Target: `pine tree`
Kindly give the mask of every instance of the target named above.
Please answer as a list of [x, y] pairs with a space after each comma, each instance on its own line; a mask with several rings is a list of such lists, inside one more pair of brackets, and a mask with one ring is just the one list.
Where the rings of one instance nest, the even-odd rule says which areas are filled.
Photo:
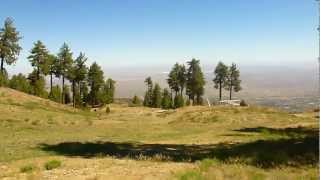
[[102, 86], [104, 82], [103, 71], [102, 71], [100, 66], [95, 62], [90, 66], [88, 74], [88, 84], [90, 87], [90, 99], [92, 107], [99, 104], [100, 103], [102, 103], [98, 101], [101, 99], [100, 95], [100, 89]]
[[204, 76], [201, 69], [200, 65], [200, 61], [195, 59], [192, 59], [192, 60], [188, 62], [189, 68], [188, 66], [187, 75], [187, 95], [189, 96], [189, 100], [192, 100], [193, 104], [200, 104], [202, 97], [202, 96], [204, 93], [204, 87], [205, 83]]
[[16, 29], [13, 24], [13, 20], [9, 18], [7, 18], [4, 23], [4, 27], [0, 29], [0, 49], [1, 69], [1, 75], [5, 77], [5, 72], [4, 63], [10, 65], [16, 62], [17, 61], [17, 57], [22, 49], [18, 43], [21, 38], [18, 31], [16, 31]]
[[82, 81], [81, 83], [80, 81], [80, 90], [79, 94], [80, 96], [80, 100], [81, 104], [80, 105], [84, 107], [88, 104], [89, 100], [89, 93], [88, 86], [86, 81]]
[[213, 80], [214, 84], [214, 88], [219, 89], [219, 99], [221, 102], [222, 98], [222, 89], [224, 86], [227, 80], [228, 68], [224, 63], [220, 62], [219, 62], [215, 69], [214, 73], [214, 77], [215, 76]]
[[161, 89], [158, 83], [156, 83], [153, 89], [152, 96], [152, 107], [156, 108], [160, 108], [161, 107], [162, 97], [161, 93]]
[[[80, 102], [83, 102], [86, 97], [83, 96], [85, 96], [82, 91], [83, 88], [80, 86], [85, 85], [84, 80], [87, 78], [88, 70], [87, 66], [85, 64], [87, 60], [87, 58], [84, 53], [80, 52], [79, 56], [76, 58], [75, 63], [76, 74], [75, 75], [75, 82], [79, 85], [77, 85], [78, 87]], [[82, 103], [78, 104], [81, 105], [82, 105]]]
[[52, 54], [48, 54], [47, 59], [48, 69], [48, 73], [50, 77], [50, 93], [51, 95], [53, 84], [53, 75], [58, 74], [59, 74], [58, 72], [58, 68], [57, 64], [58, 64], [57, 58], [56, 56]]
[[176, 96], [180, 89], [180, 86], [178, 76], [180, 68], [180, 65], [177, 63], [176, 63], [171, 70], [168, 76], [168, 77], [167, 81], [169, 86], [175, 93]]
[[36, 73], [36, 78], [39, 79], [41, 75], [47, 75], [49, 71], [48, 52], [48, 51], [45, 46], [42, 42], [38, 40], [38, 41], [34, 43], [34, 47], [32, 48], [30, 52], [31, 54], [28, 58], [31, 64], [35, 69]]
[[114, 101], [115, 85], [115, 81], [110, 78], [108, 78], [105, 83], [102, 90], [103, 98], [104, 103], [109, 104], [113, 102]]
[[77, 71], [75, 62], [73, 61], [71, 66], [70, 66], [68, 71], [66, 77], [71, 83], [72, 99], [72, 103], [73, 107], [76, 107], [76, 102], [75, 98], [76, 92], [75, 94], [76, 88], [76, 75]]
[[233, 64], [228, 68], [227, 79], [226, 83], [225, 84], [225, 89], [229, 91], [229, 99], [232, 100], [232, 91], [237, 92], [238, 92], [242, 89], [240, 85], [241, 81], [239, 78], [240, 78], [240, 72], [235, 63], [231, 63]]
[[166, 87], [163, 91], [163, 93], [161, 105], [163, 109], [169, 109], [173, 106], [171, 106], [172, 104], [171, 95], [168, 89]]
[[[65, 79], [68, 74], [68, 72], [70, 69], [72, 65], [72, 54], [70, 49], [66, 43], [64, 43], [60, 49], [59, 53], [58, 54], [58, 68], [57, 75], [58, 77], [62, 76], [62, 87], [64, 87], [65, 83]], [[61, 102], [64, 104], [65, 99], [63, 98], [65, 97], [64, 88], [62, 88], [62, 98]]]
[[183, 98], [183, 92], [186, 85], [187, 79], [187, 74], [185, 66], [182, 64], [183, 65], [179, 65], [179, 69], [177, 74], [177, 78], [179, 86], [180, 92], [180, 94]]
[[153, 97], [152, 99], [153, 91], [153, 83], [151, 77], [147, 77], [144, 82], [146, 83], [147, 87], [147, 91], [146, 91], [143, 104], [144, 104], [144, 106], [152, 107], [153, 103]]

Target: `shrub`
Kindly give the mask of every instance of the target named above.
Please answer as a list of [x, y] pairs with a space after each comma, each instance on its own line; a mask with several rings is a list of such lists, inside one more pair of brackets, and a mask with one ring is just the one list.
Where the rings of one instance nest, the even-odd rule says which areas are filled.
[[140, 98], [136, 95], [134, 95], [134, 96], [129, 104], [129, 106], [133, 107], [137, 106], [141, 106], [141, 102]]
[[44, 166], [46, 170], [51, 170], [57, 168], [61, 166], [61, 161], [57, 160], [50, 160], [52, 161], [48, 161], [47, 164], [46, 162]]
[[27, 173], [32, 172], [35, 168], [35, 166], [31, 165], [27, 165], [20, 168], [20, 170], [21, 173]]
[[18, 90], [26, 93], [30, 93], [31, 89], [30, 84], [28, 81], [28, 80], [23, 74], [19, 73], [18, 75], [13, 75], [9, 82], [9, 86], [10, 88]]
[[248, 104], [243, 100], [240, 101], [240, 106], [248, 106]]
[[39, 120], [35, 120], [30, 123], [35, 126], [39, 125], [40, 121]]
[[108, 115], [111, 111], [109, 106], [107, 106], [106, 108], [106, 112]]

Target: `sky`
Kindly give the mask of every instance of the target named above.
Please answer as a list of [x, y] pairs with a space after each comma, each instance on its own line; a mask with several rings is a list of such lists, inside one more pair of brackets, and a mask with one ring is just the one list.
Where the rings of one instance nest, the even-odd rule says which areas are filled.
[[8, 68], [10, 73], [25, 72], [31, 72], [31, 67], [27, 57], [35, 41], [40, 40], [46, 45], [50, 52], [57, 53], [64, 41], [71, 47], [75, 58], [82, 50], [89, 58], [89, 63], [96, 61], [105, 69], [115, 69], [146, 68], [150, 70], [156, 67], [170, 67], [176, 62], [185, 62], [193, 58], [200, 59], [203, 66], [213, 68], [219, 60], [228, 63], [234, 62], [246, 66], [263, 66], [316, 65], [317, 49], [317, 33], [316, 29], [318, 21], [317, 5], [314, 0], [181, 0], [95, 0], [88, 1], [82, 0], [57, 0], [53, 1], [35, 0], [9, 0], [1, 2], [0, 21], [2, 25], [6, 17], [12, 17], [17, 29], [23, 37], [20, 43], [23, 49], [15, 66]]

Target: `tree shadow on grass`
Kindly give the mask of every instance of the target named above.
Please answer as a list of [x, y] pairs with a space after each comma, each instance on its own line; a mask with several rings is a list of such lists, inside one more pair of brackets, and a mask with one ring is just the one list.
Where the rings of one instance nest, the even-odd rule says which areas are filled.
[[[65, 142], [53, 145], [47, 144], [42, 144], [39, 146], [42, 151], [53, 152], [59, 155], [79, 157], [90, 158], [95, 157], [112, 156], [116, 158], [128, 158], [138, 160], [159, 157], [164, 157], [156, 160], [179, 162], [192, 162], [208, 158], [214, 158], [225, 163], [242, 163], [264, 168], [270, 168], [282, 166], [315, 166], [319, 163], [318, 158], [319, 151], [318, 146], [319, 139], [316, 129], [304, 131], [289, 129], [304, 134], [297, 138], [276, 139], [268, 140], [260, 140], [246, 143], [230, 144], [225, 143], [200, 145], [172, 144], [146, 144], [135, 142]], [[242, 129], [236, 131], [251, 132], [251, 130]], [[271, 131], [277, 132], [277, 129], [271, 129]], [[256, 130], [252, 130], [252, 132], [256, 132]]]
[[286, 136], [292, 138], [299, 138], [304, 137], [317, 136], [318, 134], [318, 129], [316, 128], [309, 128], [298, 126], [300, 127], [296, 127], [292, 128], [293, 127], [285, 128], [276, 128], [262, 127], [248, 128], [238, 129], [233, 131], [248, 133], [261, 133], [273, 135], [281, 135]]

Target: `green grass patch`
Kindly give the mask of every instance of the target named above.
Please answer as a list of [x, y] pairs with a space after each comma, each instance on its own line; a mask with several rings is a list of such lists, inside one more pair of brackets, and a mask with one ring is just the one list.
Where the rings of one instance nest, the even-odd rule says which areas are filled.
[[61, 166], [62, 162], [61, 164], [61, 161], [57, 160], [52, 160], [47, 162], [46, 162], [44, 166], [46, 170], [50, 170], [55, 169]]
[[219, 160], [215, 159], [205, 159], [201, 161], [200, 160], [199, 167], [201, 171], [207, 171], [210, 167], [219, 163]]
[[180, 173], [177, 174], [177, 179], [182, 180], [203, 180], [204, 178], [199, 171], [195, 170], [190, 170]]
[[34, 165], [30, 164], [23, 166], [20, 168], [20, 172], [23, 173], [29, 173], [35, 170], [36, 168]]

